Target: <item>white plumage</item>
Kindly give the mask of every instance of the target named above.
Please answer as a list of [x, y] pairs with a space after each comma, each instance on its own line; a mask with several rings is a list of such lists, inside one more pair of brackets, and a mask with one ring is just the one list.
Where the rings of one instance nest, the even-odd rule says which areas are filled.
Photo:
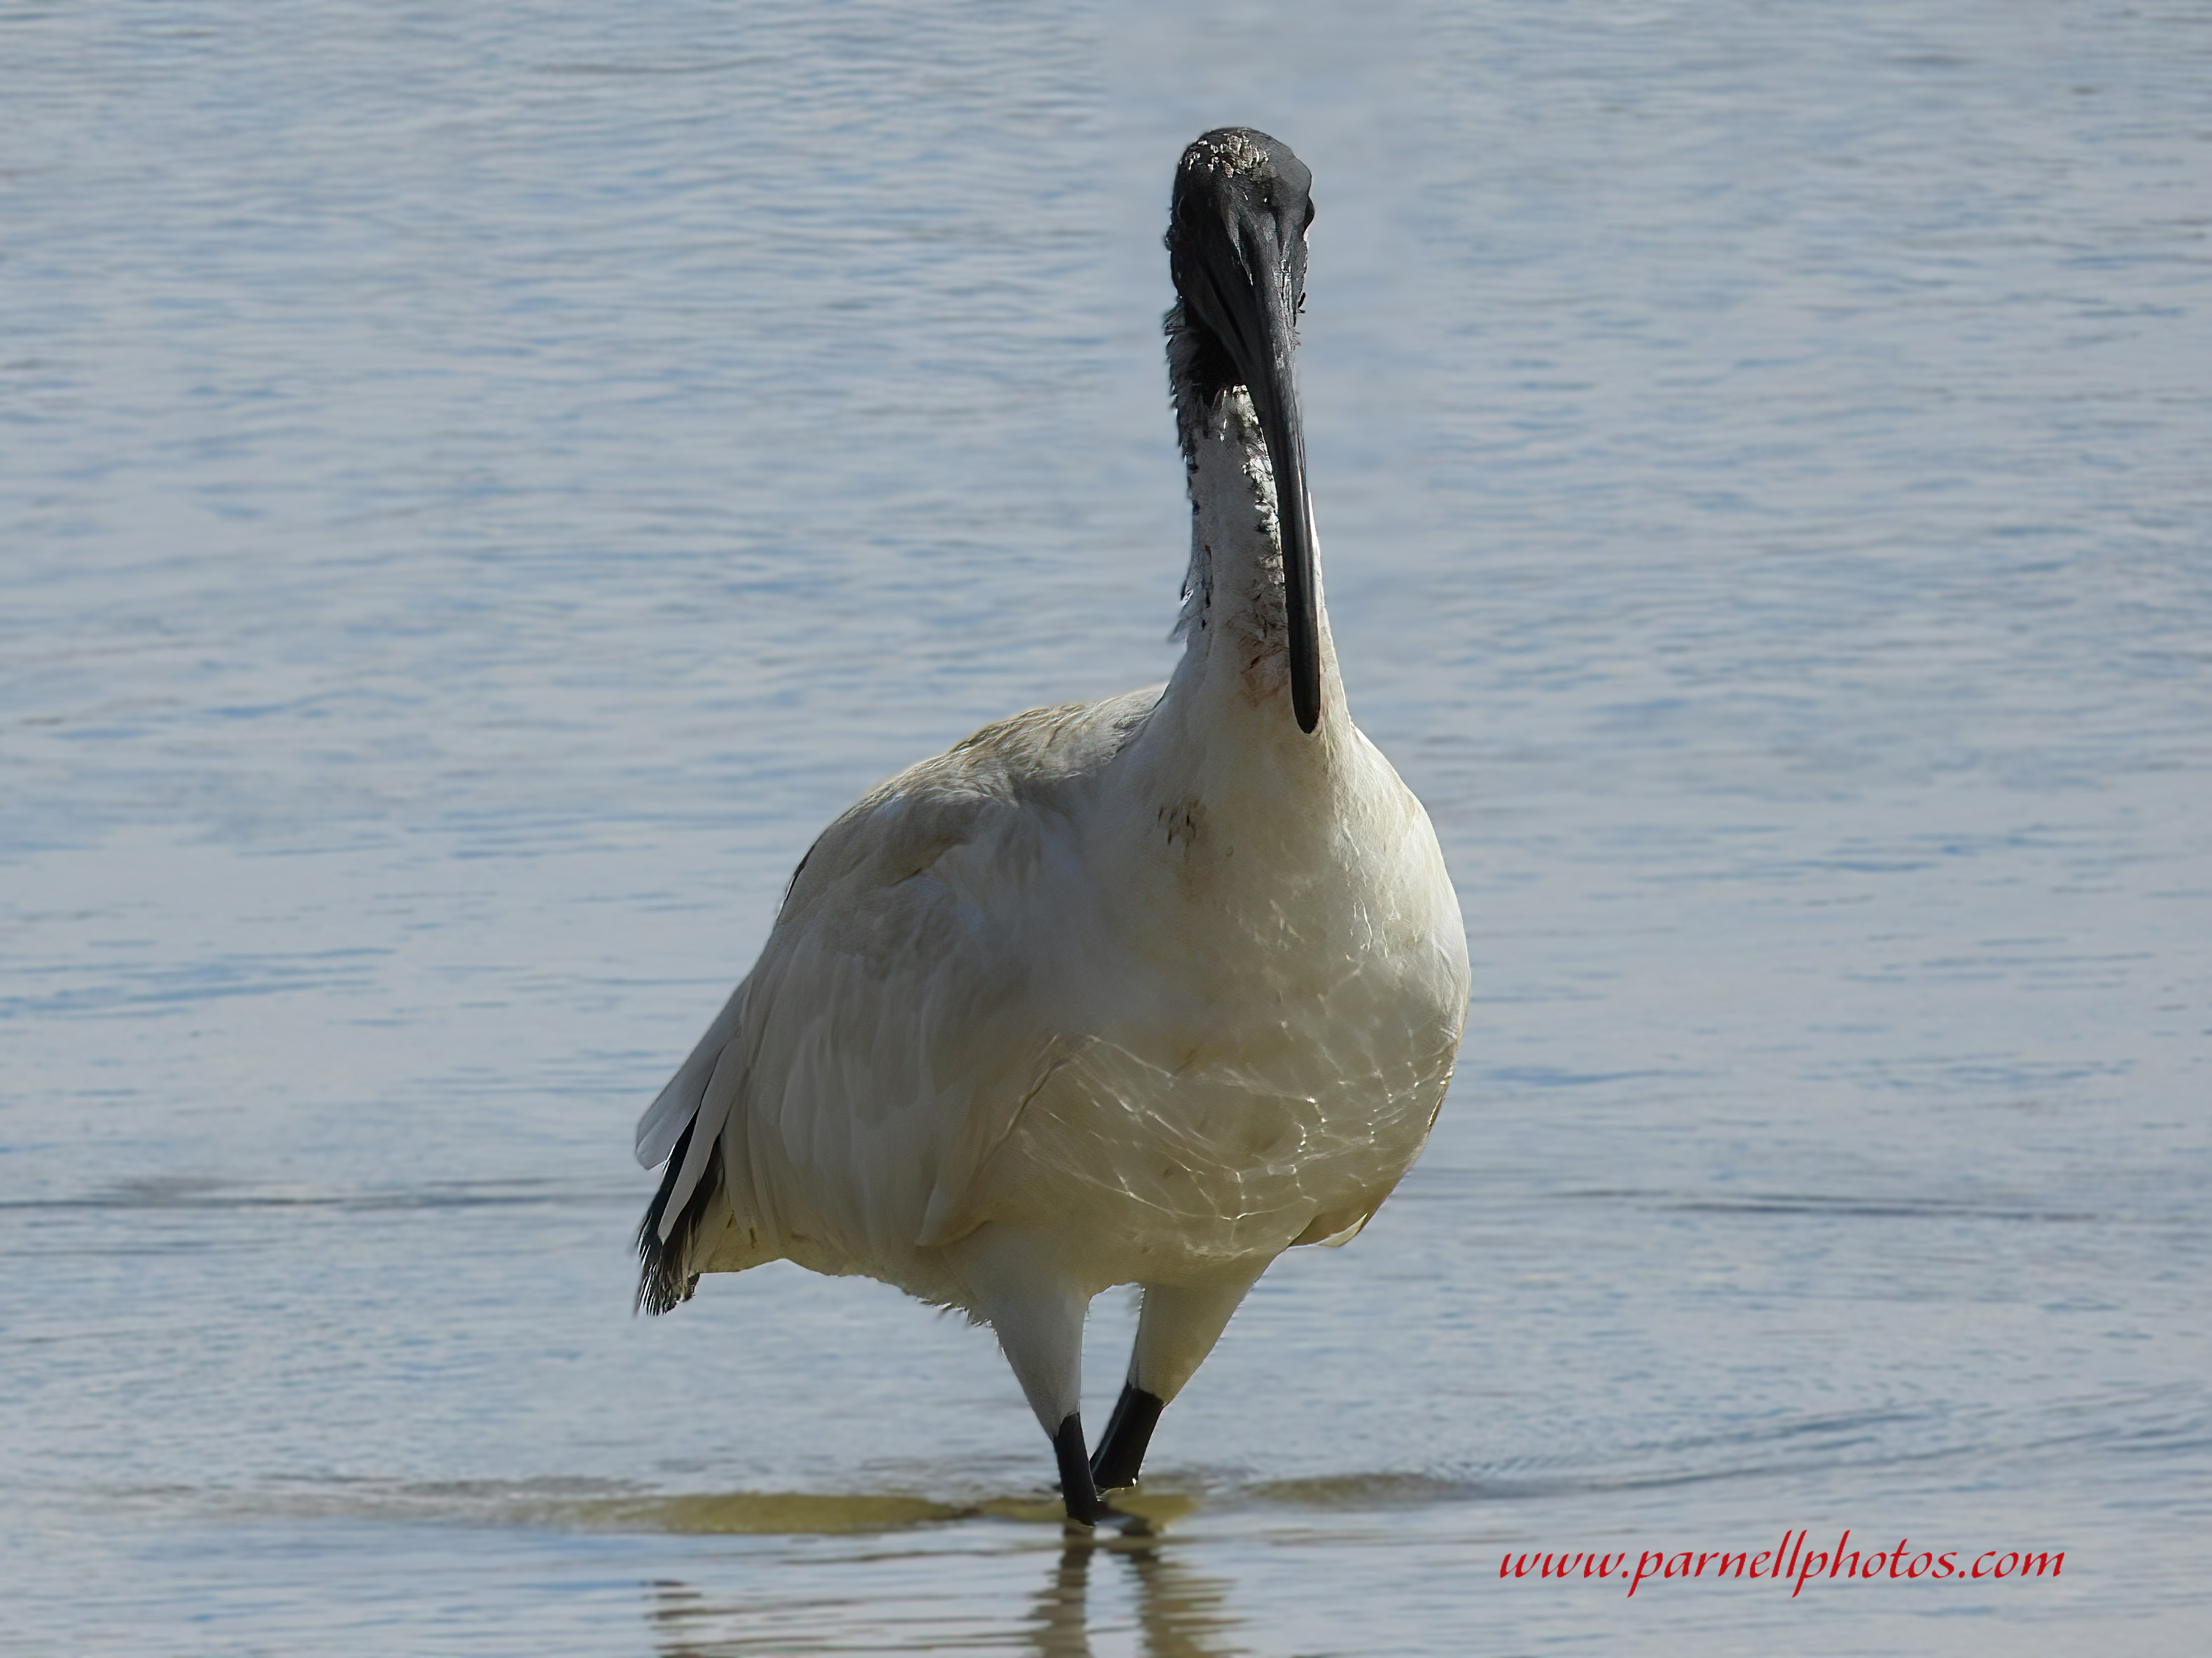
[[[1153, 1419], [1203, 1358], [1253, 1279], [1288, 1246], [1345, 1240], [1366, 1222], [1419, 1151], [1449, 1079], [1468, 1000], [1466, 941], [1455, 897], [1424, 810], [1346, 714], [1314, 565], [1285, 323], [1279, 382], [1244, 361], [1184, 269], [1210, 252], [1177, 246], [1187, 220], [1224, 221], [1252, 304], [1302, 298], [1304, 169], [1273, 140], [1232, 131], [1206, 135], [1184, 157], [1170, 240], [1184, 301], [1170, 316], [1170, 359], [1195, 513], [1183, 659], [1166, 688], [1013, 716], [884, 783], [830, 825], [804, 858], [757, 963], [639, 1124], [640, 1160], [671, 1164], [641, 1235], [643, 1302], [657, 1311], [689, 1295], [696, 1276], [785, 1258], [822, 1272], [866, 1274], [991, 1322], [1060, 1458], [1071, 1515], [1099, 1516], [1076, 1412], [1084, 1309], [1110, 1284], [1146, 1288], [1129, 1383], [1095, 1471], [1103, 1485], [1133, 1479]], [[1303, 729], [1291, 683], [1302, 649], [1319, 698], [1312, 730]], [[1237, 213], [1273, 215], [1277, 273]], [[1289, 536], [1275, 496], [1278, 472], [1291, 475]], [[1310, 632], [1297, 626], [1299, 580], [1310, 595]]]

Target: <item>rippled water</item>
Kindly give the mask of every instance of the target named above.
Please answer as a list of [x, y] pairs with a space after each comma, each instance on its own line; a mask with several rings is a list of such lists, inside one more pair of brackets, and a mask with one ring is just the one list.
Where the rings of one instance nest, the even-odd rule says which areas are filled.
[[[2212, 17], [2198, 6], [1603, 4], [1326, 8], [316, 4], [0, 11], [0, 1646], [28, 1653], [1330, 1653], [2197, 1650], [2212, 1497]], [[1042, 1443], [989, 1340], [872, 1285], [765, 1268], [659, 1321], [630, 1319], [631, 1121], [752, 957], [789, 866], [819, 824], [873, 780], [1005, 711], [1161, 677], [1186, 528], [1159, 364], [1166, 182], [1181, 143], [1224, 119], [1277, 131], [1317, 175], [1305, 395], [1332, 607], [1355, 711], [1431, 805], [1468, 908], [1477, 987], [1465, 1061], [1428, 1157], [1357, 1244], [1285, 1259], [1160, 1430], [1146, 1538], [1064, 1553]], [[1498, 1575], [1509, 1552], [1825, 1547], [1844, 1527], [1871, 1547], [2064, 1550], [2057, 1581], [1585, 1583]], [[1131, 1321], [1119, 1295], [1095, 1311], [1090, 1414], [1101, 1420]]]

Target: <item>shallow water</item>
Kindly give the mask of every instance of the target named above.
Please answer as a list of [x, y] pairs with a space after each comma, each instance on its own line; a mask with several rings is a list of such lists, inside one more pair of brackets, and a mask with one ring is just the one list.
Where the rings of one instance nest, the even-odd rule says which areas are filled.
[[[2212, 20], [2199, 8], [1607, 4], [1249, 8], [410, 8], [317, 3], [0, 13], [0, 1647], [30, 1653], [1229, 1653], [2195, 1651], [2208, 1612], [2200, 1545], [2212, 1512]], [[1304, 390], [1331, 605], [1355, 712], [1431, 805], [1468, 910], [1477, 985], [1465, 1060], [1428, 1156], [1358, 1242], [1280, 1262], [1160, 1430], [1144, 1535], [1064, 1552], [1042, 1443], [989, 1340], [873, 1285], [763, 1268], [658, 1321], [629, 1318], [632, 1120], [749, 962], [797, 853], [861, 788], [1000, 713], [1161, 678], [1186, 527], [1159, 366], [1163, 203], [1180, 143], [1226, 118], [1277, 131], [1317, 175]], [[1524, 1552], [1825, 1549], [1848, 1526], [1857, 1546], [2065, 1551], [2056, 1581], [1566, 1583], [1498, 1571]], [[1103, 1421], [1132, 1321], [1119, 1294], [1095, 1309], [1089, 1415]]]

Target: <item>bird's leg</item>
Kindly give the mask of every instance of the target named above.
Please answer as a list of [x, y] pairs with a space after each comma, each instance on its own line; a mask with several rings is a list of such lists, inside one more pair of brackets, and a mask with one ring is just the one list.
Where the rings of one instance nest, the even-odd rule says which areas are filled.
[[992, 1223], [946, 1248], [949, 1256], [969, 1289], [973, 1307], [992, 1324], [1034, 1413], [1054, 1444], [1069, 1520], [1087, 1527], [1116, 1514], [1100, 1499], [1091, 1474], [1079, 1412], [1083, 1328], [1089, 1298], [1060, 1268], [1048, 1241], [1024, 1230]]
[[1158, 1417], [1211, 1351], [1261, 1269], [1244, 1271], [1198, 1286], [1146, 1284], [1128, 1377], [1091, 1466], [1094, 1484], [1102, 1491], [1134, 1484]]
[[1089, 1470], [1097, 1489], [1110, 1490], [1135, 1484], [1143, 1458], [1165, 1401], [1139, 1386], [1133, 1377], [1126, 1382]]
[[1102, 1519], [1119, 1517], [1119, 1513], [1103, 1502], [1094, 1481], [1078, 1412], [1070, 1413], [1052, 1436], [1068, 1520], [1085, 1527], [1094, 1526]]

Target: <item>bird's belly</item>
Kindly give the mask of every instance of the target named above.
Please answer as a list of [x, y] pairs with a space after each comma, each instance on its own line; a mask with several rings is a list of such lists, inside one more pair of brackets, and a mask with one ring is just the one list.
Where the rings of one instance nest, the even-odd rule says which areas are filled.
[[1178, 1053], [1152, 1042], [1093, 1037], [1071, 1041], [979, 1173], [968, 1217], [1042, 1229], [1079, 1243], [1078, 1268], [1094, 1285], [1206, 1278], [1234, 1261], [1265, 1261], [1297, 1241], [1317, 1241], [1363, 1223], [1419, 1154], [1448, 1082], [1458, 1039], [1457, 1009], [1382, 1008], [1356, 995], [1291, 1027], [1276, 1020]]

